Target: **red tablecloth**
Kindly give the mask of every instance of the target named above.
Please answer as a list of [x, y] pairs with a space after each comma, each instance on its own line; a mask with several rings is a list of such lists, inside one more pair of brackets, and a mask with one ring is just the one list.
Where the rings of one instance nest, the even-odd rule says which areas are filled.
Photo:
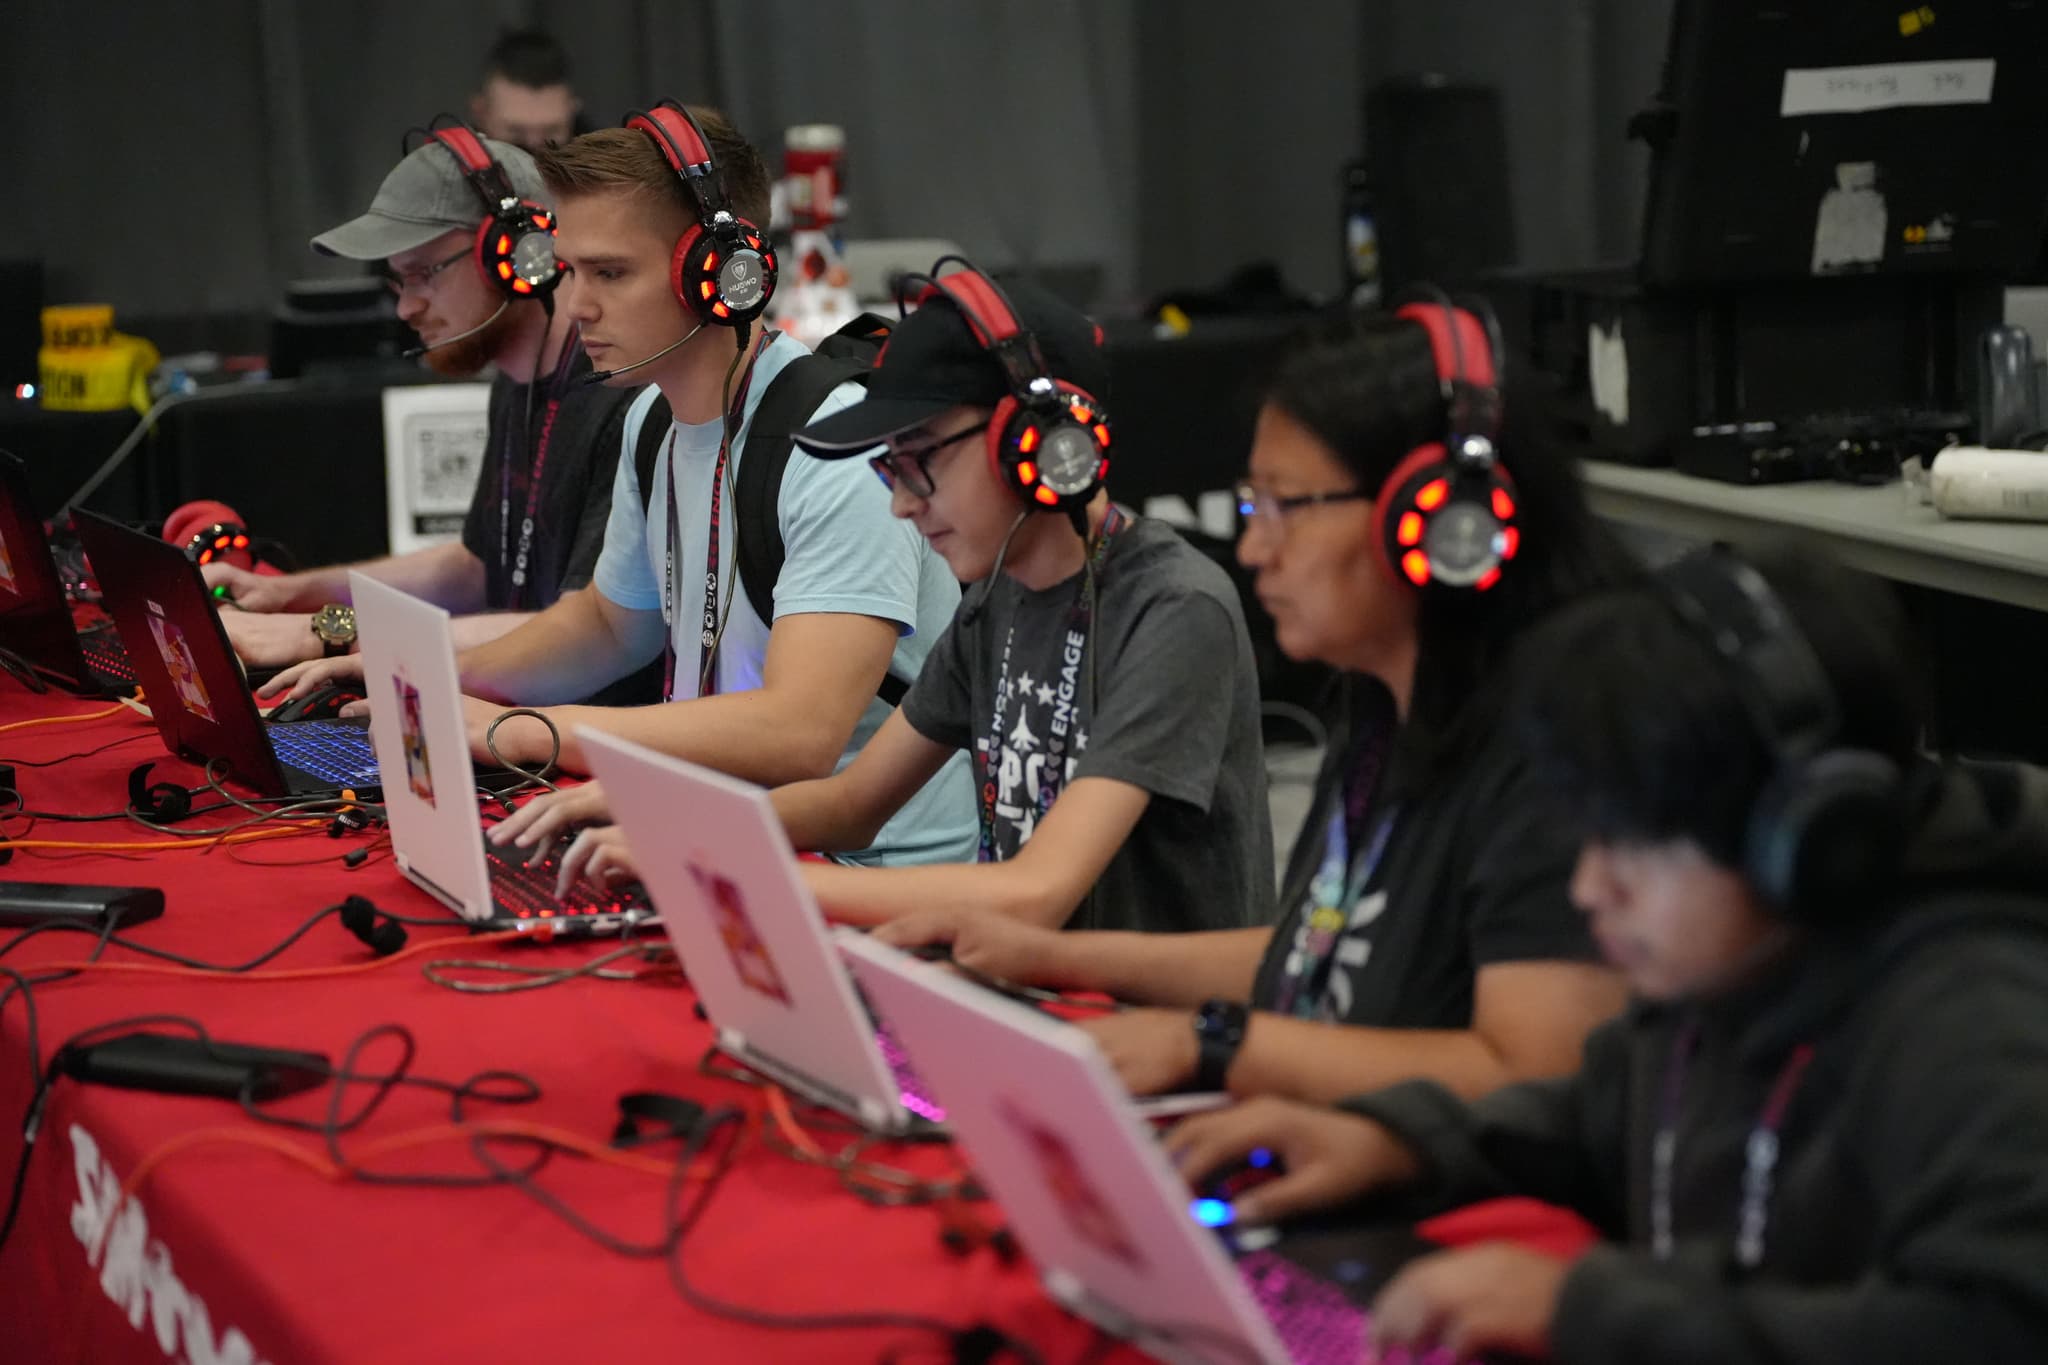
[[[0, 1256], [0, 1362], [201, 1362], [610, 1361], [654, 1357], [711, 1361], [944, 1360], [943, 1343], [913, 1331], [790, 1332], [740, 1324], [686, 1307], [659, 1263], [606, 1252], [513, 1188], [442, 1190], [331, 1183], [278, 1154], [248, 1146], [205, 1144], [175, 1152], [145, 1179], [96, 1264], [87, 1258], [121, 1182], [166, 1141], [202, 1128], [265, 1132], [228, 1103], [58, 1082], [44, 1116], [18, 1225]], [[540, 1102], [479, 1113], [545, 1123], [605, 1142], [623, 1091], [659, 1089], [713, 1103], [758, 1104], [759, 1091], [698, 1073], [709, 1038], [686, 985], [581, 981], [510, 996], [457, 995], [423, 979], [416, 959], [356, 975], [284, 982], [95, 974], [36, 989], [42, 1063], [61, 1040], [102, 1021], [157, 1011], [191, 1016], [226, 1040], [340, 1053], [369, 1026], [402, 1022], [418, 1039], [417, 1073], [453, 1080], [490, 1067], [523, 1071], [545, 1090]], [[1095, 1333], [1049, 1303], [1026, 1264], [1004, 1266], [985, 1248], [962, 1258], [944, 1249], [932, 1209], [870, 1207], [830, 1175], [749, 1140], [682, 1253], [693, 1282], [703, 1291], [770, 1312], [887, 1311], [930, 1316], [963, 1326], [984, 1319], [1031, 1342], [1051, 1361], [1077, 1361], [1096, 1349]], [[18, 852], [0, 878], [161, 885], [168, 898], [164, 918], [135, 928], [135, 940], [212, 962], [239, 962], [275, 943], [314, 910], [355, 892], [406, 915], [443, 914], [381, 855], [351, 872], [338, 859], [351, 846], [316, 834], [202, 853]], [[48, 760], [132, 736], [134, 741], [51, 767], [18, 767], [16, 781], [30, 809], [82, 813], [121, 809], [130, 767], [154, 759], [153, 779], [198, 783], [199, 773], [166, 755], [148, 723], [126, 712], [111, 719], [0, 730], [0, 761]], [[661, 1233], [662, 1177], [559, 1154], [539, 1178], [549, 1191], [623, 1240], [649, 1242]], [[0, 1017], [0, 1179], [13, 1173], [30, 1085], [25, 1011], [17, 998]], [[573, 965], [601, 948], [479, 945], [451, 928], [413, 930], [413, 942], [442, 937], [449, 955]], [[368, 950], [330, 919], [274, 963], [289, 968], [367, 962]], [[403, 1091], [349, 1145], [447, 1121], [446, 1098]], [[101, 709], [76, 698], [34, 696], [0, 678], [0, 724]], [[89, 938], [45, 933], [0, 960], [17, 971], [86, 955]], [[29, 837], [137, 842], [159, 837], [130, 823], [43, 823]], [[388, 1169], [478, 1170], [460, 1141], [389, 1157]], [[945, 1148], [881, 1147], [876, 1156], [938, 1176], [955, 1161]], [[370, 1068], [390, 1059], [388, 1046], [364, 1057]], [[234, 812], [189, 822], [217, 827]], [[107, 961], [141, 960], [112, 948]]]

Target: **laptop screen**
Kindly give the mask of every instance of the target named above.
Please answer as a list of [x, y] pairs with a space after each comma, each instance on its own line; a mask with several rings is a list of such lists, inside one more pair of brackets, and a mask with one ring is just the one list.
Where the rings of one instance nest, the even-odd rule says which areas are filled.
[[722, 1042], [742, 1041], [741, 1057], [755, 1056], [839, 1093], [862, 1109], [862, 1120], [878, 1128], [898, 1122], [903, 1103], [868, 1022], [766, 793], [757, 786], [585, 729], [578, 735], [631, 846], [643, 882]]
[[75, 523], [152, 714], [168, 750], [192, 761], [222, 760], [234, 778], [265, 795], [284, 796], [286, 785], [239, 663], [227, 639], [198, 567], [178, 548], [91, 512], [75, 511]]
[[394, 851], [402, 869], [469, 919], [487, 918], [493, 909], [454, 648], [447, 611], [353, 571], [349, 576], [371, 716], [371, 726]]
[[25, 470], [17, 457], [0, 451], [0, 644], [36, 667], [50, 671], [75, 684], [85, 682], [83, 662], [76, 641], [76, 631], [40, 518], [30, 500]]
[[1136, 1335], [1199, 1341], [1219, 1359], [1280, 1360], [1286, 1355], [1214, 1234], [1191, 1217], [1189, 1190], [1087, 1034], [946, 971], [851, 933], [838, 938], [858, 980], [946, 1109], [953, 1131], [1056, 1297], [1110, 1327], [1125, 1321]]

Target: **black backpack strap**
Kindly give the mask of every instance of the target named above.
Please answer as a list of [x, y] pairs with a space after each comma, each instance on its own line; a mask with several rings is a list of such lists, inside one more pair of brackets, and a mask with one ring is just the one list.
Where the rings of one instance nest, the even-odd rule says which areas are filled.
[[[862, 376], [871, 368], [871, 356], [842, 356], [819, 352], [800, 357], [784, 367], [767, 386], [751, 418], [735, 490], [738, 570], [742, 589], [759, 618], [772, 626], [774, 589], [786, 556], [779, 523], [779, 493], [794, 445], [793, 434], [809, 422], [826, 397], [841, 384]], [[877, 689], [877, 696], [893, 708], [908, 691], [908, 683], [889, 673]]]
[[657, 389], [654, 401], [637, 434], [634, 465], [638, 481], [643, 522], [651, 505], [651, 486], [660, 447], [672, 424], [672, 413], [667, 399]]

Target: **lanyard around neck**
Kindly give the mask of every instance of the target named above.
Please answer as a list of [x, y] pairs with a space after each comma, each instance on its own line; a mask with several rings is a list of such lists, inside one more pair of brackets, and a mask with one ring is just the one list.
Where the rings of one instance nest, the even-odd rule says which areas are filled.
[[[1763, 1258], [1773, 1180], [1780, 1153], [1779, 1135], [1788, 1109], [1815, 1051], [1810, 1043], [1794, 1047], [1779, 1071], [1764, 1106], [1746, 1142], [1735, 1251], [1737, 1263], [1744, 1269], [1755, 1269]], [[1666, 1071], [1658, 1127], [1653, 1137], [1650, 1202], [1652, 1254], [1658, 1261], [1669, 1261], [1675, 1248], [1675, 1164], [1679, 1111], [1687, 1072], [1701, 1040], [1697, 1020], [1687, 1022], [1674, 1040]]]
[[[1000, 758], [1008, 714], [1015, 626], [1014, 617], [1005, 636], [988, 740], [978, 757], [982, 768], [979, 808], [980, 837], [979, 862], [997, 862], [995, 827]], [[1087, 584], [1087, 574], [1099, 579], [1112, 539], [1130, 524], [1120, 508], [1111, 503], [1089, 549], [1083, 584], [1070, 611], [1066, 636], [1078, 639], [1069, 665], [1079, 679], [1092, 641], [1093, 604]], [[1068, 725], [1052, 725], [1038, 785], [1037, 819], [1043, 819], [1064, 783], [1067, 735], [1079, 721], [1078, 706]], [[1072, 692], [1062, 687], [1062, 695], [1071, 701]], [[1097, 701], [1092, 695], [1087, 699], [1091, 709]]]
[[[744, 371], [721, 423], [721, 438], [712, 474], [702, 621], [700, 631], [699, 697], [716, 693], [716, 656], [723, 625], [718, 598], [722, 509], [733, 436], [741, 423], [757, 360], [779, 333], [765, 329], [744, 364]], [[680, 532], [679, 506], [681, 487], [675, 458], [675, 431], [673, 425], [666, 441], [669, 486], [666, 513], [667, 542], [663, 582], [663, 619], [666, 626], [663, 669], [663, 699], [673, 700], [677, 661], [673, 624], [681, 593], [677, 578], [676, 561]]]
[[[508, 430], [501, 454], [500, 482], [501, 486], [499, 547], [502, 568], [510, 584], [508, 607], [516, 610], [526, 604], [531, 554], [537, 523], [538, 504], [553, 429], [580, 346], [577, 335], [565, 336], [553, 375], [549, 381], [538, 439], [530, 455], [525, 507], [515, 551], [510, 542], [511, 480], [511, 434]], [[532, 384], [540, 382], [537, 373], [526, 390], [526, 420], [520, 438], [523, 445], [531, 429]]]

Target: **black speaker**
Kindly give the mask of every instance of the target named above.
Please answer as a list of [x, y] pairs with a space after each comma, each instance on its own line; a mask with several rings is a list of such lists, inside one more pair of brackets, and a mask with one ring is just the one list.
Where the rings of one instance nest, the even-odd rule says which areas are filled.
[[0, 260], [0, 386], [9, 395], [19, 383], [36, 381], [38, 370], [37, 357], [40, 346], [40, 313], [44, 303], [44, 271], [41, 261]]
[[1515, 263], [1517, 254], [1500, 95], [1492, 87], [1455, 84], [1439, 74], [1396, 78], [1377, 85], [1366, 101], [1366, 157], [1376, 211], [1383, 286], [1389, 299], [1416, 282], [1427, 281], [1449, 288], [1469, 287], [1486, 273]]

